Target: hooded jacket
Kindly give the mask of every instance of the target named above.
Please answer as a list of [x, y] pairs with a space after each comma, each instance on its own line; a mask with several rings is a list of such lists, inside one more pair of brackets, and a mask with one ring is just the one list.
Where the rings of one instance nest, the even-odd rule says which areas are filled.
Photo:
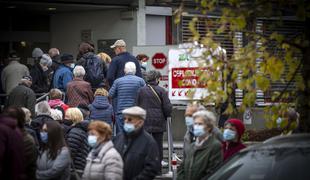
[[95, 98], [93, 102], [89, 106], [90, 112], [90, 116], [89, 116], [91, 120], [99, 120], [104, 121], [109, 124], [112, 124], [112, 120], [113, 108], [111, 104], [109, 102], [108, 97], [104, 96], [95, 96]]
[[223, 146], [224, 160], [225, 161], [238, 152], [246, 147], [241, 141], [241, 138], [245, 130], [244, 124], [243, 124], [241, 120], [237, 119], [229, 119], [225, 124], [229, 123], [235, 126], [237, 130], [238, 135], [238, 139], [237, 142], [223, 142]]

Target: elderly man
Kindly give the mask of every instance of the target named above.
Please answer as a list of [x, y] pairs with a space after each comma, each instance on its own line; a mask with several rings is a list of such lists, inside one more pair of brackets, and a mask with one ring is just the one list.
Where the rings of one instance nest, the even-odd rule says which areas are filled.
[[66, 91], [67, 85], [68, 82], [72, 81], [73, 77], [72, 70], [74, 66], [74, 60], [72, 55], [70, 54], [63, 54], [61, 57], [61, 64], [54, 74], [53, 81], [53, 87], [59, 89], [64, 92]]
[[117, 134], [119, 131], [120, 133], [123, 128], [123, 124], [122, 111], [126, 108], [134, 106], [136, 101], [137, 93], [139, 88], [144, 86], [145, 82], [142, 78], [135, 76], [136, 71], [136, 67], [134, 63], [133, 62], [129, 62], [125, 64], [125, 66], [124, 71], [126, 75], [116, 80], [115, 81], [109, 92], [109, 96], [112, 98], [115, 103], [116, 101], [116, 109], [114, 106], [114, 110], [116, 113], [116, 128]]
[[68, 99], [68, 103], [67, 104], [72, 107], [77, 107], [77, 106], [82, 104], [84, 105], [88, 105], [92, 102], [94, 98], [92, 90], [90, 83], [87, 82], [83, 80], [83, 78], [85, 75], [85, 69], [81, 66], [76, 66], [73, 71], [74, 77], [73, 81], [69, 82], [67, 86], [67, 92], [66, 94]]
[[154, 178], [160, 170], [160, 163], [158, 150], [157, 145], [155, 141], [150, 134], [145, 131], [143, 127], [146, 116], [146, 111], [138, 106], [133, 106], [135, 107], [128, 108], [122, 111], [124, 117], [125, 123], [124, 128], [124, 132], [117, 135], [114, 140], [114, 144], [116, 149], [122, 157], [124, 162], [124, 180], [137, 179], [150, 180]]
[[48, 92], [49, 89], [48, 74], [47, 70], [48, 72], [49, 67], [52, 63], [52, 60], [48, 54], [43, 54], [41, 57], [39, 62], [34, 65], [30, 72], [30, 74], [32, 78], [32, 87], [31, 87], [34, 91], [36, 93], [44, 93]]
[[29, 75], [29, 71], [27, 67], [19, 62], [20, 60], [20, 58], [15, 51], [11, 51], [8, 57], [9, 63], [3, 70], [1, 76], [2, 87], [6, 94], [10, 94], [11, 91], [18, 85], [20, 81], [23, 76], [27, 76]]
[[223, 156], [221, 148], [222, 146], [215, 136], [213, 132], [216, 122], [215, 116], [211, 111], [202, 110], [204, 111], [199, 111], [193, 114], [194, 123], [193, 128], [193, 133], [196, 138], [195, 142], [191, 144], [189, 150], [184, 159], [182, 163], [178, 169], [177, 180], [200, 180], [207, 177], [214, 172], [217, 167], [221, 164], [223, 160]]
[[35, 115], [35, 108], [36, 100], [36, 96], [33, 90], [30, 88], [32, 84], [32, 80], [31, 76], [23, 76], [21, 80], [20, 81], [19, 85], [14, 88], [9, 95], [7, 103], [7, 107], [12, 106], [25, 107], [30, 110], [33, 116]]
[[112, 86], [114, 81], [118, 78], [122, 77], [125, 75], [124, 70], [123, 72], [126, 63], [128, 62], [132, 62], [135, 64], [136, 68], [136, 74], [138, 77], [142, 77], [142, 75], [140, 65], [137, 59], [128, 52], [127, 52], [126, 48], [126, 44], [124, 40], [120, 39], [121, 40], [118, 40], [110, 47], [113, 48], [116, 55], [114, 58], [113, 58], [108, 70], [107, 79], [109, 83], [110, 86]]
[[[205, 107], [196, 103], [197, 104], [188, 104], [184, 114], [185, 118], [185, 123], [187, 127], [187, 130], [184, 137], [183, 156], [184, 158], [188, 153], [191, 145], [196, 139], [195, 135], [194, 137], [193, 128], [194, 121], [193, 118], [193, 114], [197, 112], [198, 111], [206, 110]], [[222, 132], [215, 126], [214, 125], [213, 132], [215, 136], [219, 141], [224, 142]], [[216, 121], [215, 115], [214, 117], [214, 121]]]

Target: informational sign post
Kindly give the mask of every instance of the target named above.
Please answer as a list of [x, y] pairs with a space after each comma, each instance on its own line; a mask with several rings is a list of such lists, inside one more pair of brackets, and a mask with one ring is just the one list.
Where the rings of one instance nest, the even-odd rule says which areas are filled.
[[188, 100], [192, 99], [194, 100], [198, 100], [207, 96], [208, 94], [207, 85], [199, 81], [200, 74], [204, 71], [209, 71], [207, 67], [200, 67], [197, 61], [193, 59], [196, 57], [201, 57], [204, 49], [199, 49], [191, 51], [187, 49], [171, 49], [169, 52], [169, 96], [170, 100]]

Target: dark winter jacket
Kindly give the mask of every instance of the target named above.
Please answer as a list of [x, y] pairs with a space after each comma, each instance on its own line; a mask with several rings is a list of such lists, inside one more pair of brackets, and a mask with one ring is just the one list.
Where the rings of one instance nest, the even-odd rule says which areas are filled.
[[50, 121], [54, 121], [54, 120], [51, 116], [43, 114], [36, 116], [31, 122], [31, 126], [34, 131], [35, 131], [39, 141], [39, 144], [43, 143], [42, 142], [40, 136], [40, 131], [45, 123], [45, 122]]
[[24, 154], [25, 170], [25, 174], [27, 178], [27, 180], [32, 180], [36, 179], [36, 162], [38, 154], [38, 150], [36, 147], [35, 141], [34, 140], [32, 136], [25, 130], [23, 130], [23, 136]]
[[156, 143], [152, 136], [148, 133], [142, 128], [130, 134], [120, 133], [115, 137], [114, 142], [115, 147], [122, 157], [124, 162], [124, 180], [133, 180], [131, 179], [140, 180], [151, 180], [156, 176], [160, 169], [160, 164], [158, 148]]
[[[104, 80], [107, 76], [107, 66], [105, 62], [101, 60], [100, 59], [97, 55], [92, 52], [88, 52], [84, 54], [83, 54], [81, 58], [78, 60], [77, 65], [79, 65], [83, 66], [86, 72], [85, 79], [85, 81], [89, 82], [93, 88], [103, 87], [104, 85]], [[103, 75], [102, 83], [98, 84], [92, 84], [90, 80], [88, 78], [87, 72], [88, 70], [87, 65], [87, 61], [95, 59], [99, 60], [101, 67]]]
[[149, 83], [149, 84], [155, 91], [160, 99], [160, 101], [148, 85], [143, 87], [139, 89], [136, 102], [136, 105], [141, 107], [146, 110], [147, 114], [145, 121], [144, 128], [149, 132], [164, 132], [166, 129], [166, 118], [171, 116], [172, 109], [172, 105], [168, 97], [167, 92], [154, 81], [154, 82]]
[[24, 128], [27, 132], [28, 133], [32, 136], [34, 141], [37, 147], [39, 144], [39, 142], [36, 131], [34, 131], [34, 130], [29, 124], [25, 124]]
[[20, 131], [17, 127], [17, 120], [6, 117], [1, 117], [0, 115], [0, 179], [3, 180], [19, 180], [25, 178], [24, 172], [23, 147], [23, 140], [22, 135]]
[[18, 86], [13, 89], [9, 95], [7, 105], [7, 107], [12, 106], [25, 107], [30, 110], [30, 111], [33, 117], [35, 114], [35, 108], [36, 100], [36, 96], [33, 90], [25, 85], [23, 84], [19, 84]]
[[30, 69], [30, 74], [32, 78], [32, 87], [31, 87], [35, 93], [44, 93], [48, 92], [49, 88], [48, 81], [48, 75], [46, 71], [45, 73], [40, 65], [41, 64], [35, 64], [31, 70]]
[[123, 77], [125, 75], [124, 70], [125, 64], [128, 62], [134, 62], [136, 66], [136, 76], [141, 77], [142, 79], [142, 75], [140, 65], [137, 59], [128, 52], [124, 52], [119, 54], [113, 58], [108, 70], [107, 79], [109, 83], [110, 86], [112, 86], [114, 82], [117, 78]]
[[88, 137], [87, 129], [88, 127], [88, 123], [83, 121], [83, 122], [77, 124], [70, 128], [67, 133], [66, 138], [67, 143], [71, 153], [71, 155], [75, 168], [79, 170], [84, 170], [86, 163], [86, 159], [90, 150], [87, 139]]
[[117, 114], [121, 114], [122, 110], [134, 106], [135, 104], [136, 99], [138, 90], [145, 85], [145, 81], [143, 79], [132, 74], [127, 74], [127, 75], [116, 80], [115, 80], [113, 85], [109, 91], [109, 96], [116, 100], [117, 103], [116, 108], [116, 112]]
[[95, 96], [95, 98], [93, 102], [89, 106], [90, 112], [90, 116], [89, 116], [91, 120], [99, 120], [104, 121], [109, 124], [112, 124], [112, 120], [113, 108], [111, 104], [109, 102], [108, 97], [102, 96]]
[[200, 180], [212, 174], [218, 166], [222, 163], [223, 157], [221, 149], [221, 144], [216, 138], [213, 134], [200, 146], [196, 145], [196, 142], [192, 143], [189, 152], [186, 157], [183, 161], [178, 169], [177, 178], [179, 180]]

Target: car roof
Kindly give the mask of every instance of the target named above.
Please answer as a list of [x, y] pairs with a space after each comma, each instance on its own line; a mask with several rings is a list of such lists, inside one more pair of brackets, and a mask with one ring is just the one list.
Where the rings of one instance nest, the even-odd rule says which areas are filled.
[[277, 136], [269, 139], [261, 143], [251, 146], [250, 146], [243, 151], [246, 151], [261, 150], [266, 149], [285, 148], [310, 148], [310, 134], [308, 133], [299, 133], [301, 134], [283, 135]]

